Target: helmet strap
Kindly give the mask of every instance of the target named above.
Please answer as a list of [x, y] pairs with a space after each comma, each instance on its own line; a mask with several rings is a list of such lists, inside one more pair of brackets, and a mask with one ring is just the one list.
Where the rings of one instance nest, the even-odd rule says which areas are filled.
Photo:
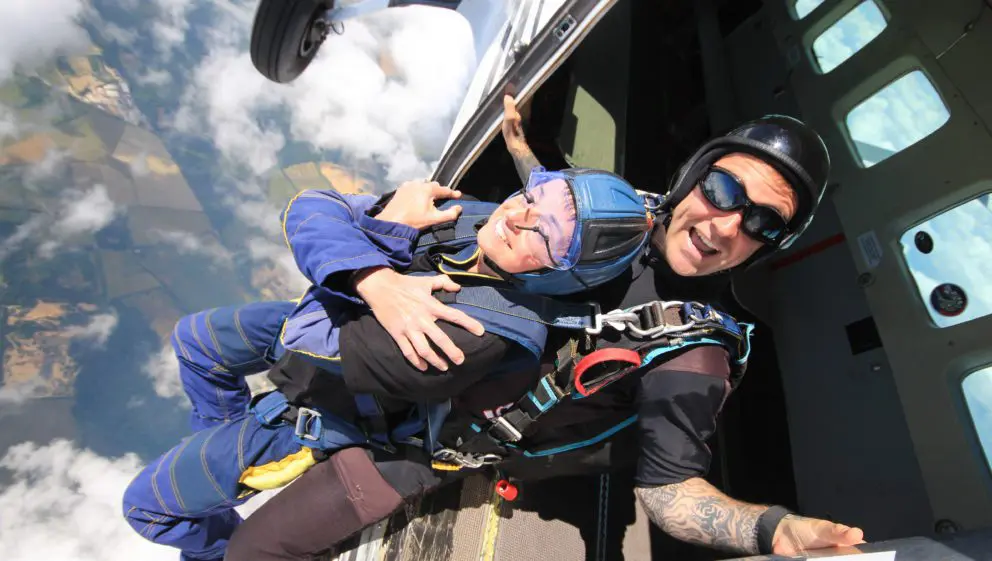
[[503, 280], [514, 285], [522, 284], [520, 280], [500, 267], [486, 255], [483, 253], [482, 258], [483, 262], [499, 277]]

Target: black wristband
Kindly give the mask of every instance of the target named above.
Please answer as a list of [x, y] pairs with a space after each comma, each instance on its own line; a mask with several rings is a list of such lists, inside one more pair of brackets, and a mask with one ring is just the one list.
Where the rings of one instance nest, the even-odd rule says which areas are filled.
[[773, 540], [777, 527], [785, 516], [792, 513], [783, 506], [772, 506], [759, 516], [756, 526], [756, 537], [759, 554], [767, 555], [772, 553]]

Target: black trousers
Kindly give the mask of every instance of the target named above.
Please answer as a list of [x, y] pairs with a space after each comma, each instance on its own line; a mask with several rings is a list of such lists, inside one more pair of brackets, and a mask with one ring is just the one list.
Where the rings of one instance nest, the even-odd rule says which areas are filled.
[[[442, 472], [432, 470], [427, 455], [415, 450], [408, 450], [401, 456], [376, 454], [361, 448], [350, 448], [336, 453], [313, 468], [261, 507], [239, 526], [228, 545], [225, 561], [245, 561], [308, 560], [321, 555], [368, 526], [388, 517], [405, 503], [449, 483], [476, 472], [469, 470]], [[629, 427], [605, 443], [576, 452], [540, 458], [514, 457], [500, 464], [500, 471], [509, 476], [528, 481], [570, 475], [586, 475], [628, 467], [636, 456], [636, 435]]]

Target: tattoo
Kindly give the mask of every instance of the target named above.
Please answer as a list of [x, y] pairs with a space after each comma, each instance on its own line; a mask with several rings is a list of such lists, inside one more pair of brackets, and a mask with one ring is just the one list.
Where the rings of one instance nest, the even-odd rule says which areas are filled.
[[526, 185], [532, 169], [541, 165], [539, 161], [529, 147], [525, 146], [521, 151], [510, 151], [519, 177], [520, 177], [522, 184]]
[[740, 502], [727, 496], [701, 478], [693, 478], [680, 483], [648, 488], [636, 488], [635, 493], [652, 521], [667, 533], [678, 539], [689, 542], [737, 552], [758, 554], [757, 523], [760, 516], [768, 507]]

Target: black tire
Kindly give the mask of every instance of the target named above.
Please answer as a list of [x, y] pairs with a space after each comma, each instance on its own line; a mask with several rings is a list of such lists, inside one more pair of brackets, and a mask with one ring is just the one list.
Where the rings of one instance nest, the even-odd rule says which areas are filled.
[[314, 58], [321, 42], [313, 31], [314, 22], [318, 16], [334, 6], [334, 0], [261, 0], [256, 13], [252, 32], [250, 53], [253, 64], [262, 75], [276, 83], [287, 83], [297, 78], [307, 67]]

